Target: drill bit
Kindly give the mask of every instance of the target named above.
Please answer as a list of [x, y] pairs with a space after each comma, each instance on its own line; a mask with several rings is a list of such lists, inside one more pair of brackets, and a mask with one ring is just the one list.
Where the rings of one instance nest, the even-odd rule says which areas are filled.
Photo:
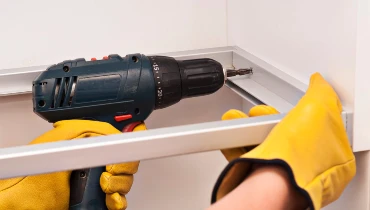
[[229, 69], [226, 70], [226, 76], [228, 77], [232, 77], [238, 75], [242, 75], [253, 74], [253, 69], [251, 68], [247, 68], [245, 69], [239, 69], [235, 70]]

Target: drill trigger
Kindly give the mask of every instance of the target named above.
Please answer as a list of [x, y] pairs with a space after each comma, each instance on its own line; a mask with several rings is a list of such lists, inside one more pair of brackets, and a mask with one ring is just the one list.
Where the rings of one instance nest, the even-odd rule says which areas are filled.
[[122, 131], [123, 133], [128, 132], [132, 132], [136, 126], [140, 125], [142, 122], [135, 122], [131, 123], [125, 126]]

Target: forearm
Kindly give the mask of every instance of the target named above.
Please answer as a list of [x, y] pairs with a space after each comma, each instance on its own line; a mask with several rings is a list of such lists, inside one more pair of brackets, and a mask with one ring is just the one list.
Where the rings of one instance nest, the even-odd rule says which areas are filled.
[[283, 169], [277, 166], [263, 166], [255, 169], [249, 177], [230, 193], [206, 210], [223, 210], [227, 209], [240, 210], [263, 210], [267, 209], [272, 210], [295, 210], [304, 209], [308, 206], [307, 202], [293, 187], [289, 182], [287, 174]]

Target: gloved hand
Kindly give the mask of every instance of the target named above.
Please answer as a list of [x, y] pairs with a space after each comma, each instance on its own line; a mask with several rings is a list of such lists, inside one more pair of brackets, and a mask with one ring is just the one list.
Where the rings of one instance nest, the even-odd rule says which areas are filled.
[[[11, 210], [15, 209], [44, 210], [64, 210], [68, 209], [69, 205], [70, 183], [69, 182], [71, 171], [59, 172], [54, 173], [20, 177], [2, 180], [0, 180], [0, 209], [7, 209]], [[54, 124], [54, 128], [32, 141], [30, 144], [37, 144], [49, 142], [54, 142], [64, 140], [70, 140], [82, 138], [122, 133], [110, 125], [104, 122], [81, 120], [68, 120], [58, 122]], [[101, 185], [105, 192], [108, 192], [106, 200], [109, 209], [126, 209], [127, 203], [124, 195], [130, 190], [133, 180], [132, 174], [136, 172], [139, 164], [137, 161], [133, 163], [124, 163], [107, 166], [107, 172], [102, 174]], [[135, 130], [142, 130], [146, 127], [143, 124], [136, 127]]]
[[[258, 166], [260, 164], [269, 164], [282, 166], [288, 173], [292, 184], [298, 191], [307, 198], [311, 209], [320, 209], [334, 201], [340, 196], [347, 185], [353, 178], [356, 172], [355, 158], [349, 143], [341, 116], [342, 106], [338, 97], [334, 90], [320, 74], [316, 73], [311, 76], [309, 88], [306, 93], [299, 102], [287, 115], [283, 120], [274, 127], [264, 142], [252, 150], [231, 161], [225, 169], [219, 178], [214, 189], [212, 197], [212, 203], [222, 198], [234, 189], [247, 178], [253, 166]], [[236, 115], [231, 111], [223, 116], [235, 116], [230, 118], [238, 118], [240, 114]]]

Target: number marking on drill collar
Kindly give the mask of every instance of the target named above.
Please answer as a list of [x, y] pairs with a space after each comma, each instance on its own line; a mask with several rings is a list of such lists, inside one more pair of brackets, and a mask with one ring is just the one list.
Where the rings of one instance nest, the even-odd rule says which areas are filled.
[[[160, 85], [161, 85], [161, 82], [159, 81], [158, 80], [157, 84], [157, 93], [158, 101], [159, 105], [161, 102], [161, 98], [163, 95], [163, 91]], [[158, 74], [159, 74], [160, 69], [158, 65], [153, 58], [153, 69], [157, 75]], [[158, 78], [156, 79], [160, 80], [160, 76], [155, 77]]]

